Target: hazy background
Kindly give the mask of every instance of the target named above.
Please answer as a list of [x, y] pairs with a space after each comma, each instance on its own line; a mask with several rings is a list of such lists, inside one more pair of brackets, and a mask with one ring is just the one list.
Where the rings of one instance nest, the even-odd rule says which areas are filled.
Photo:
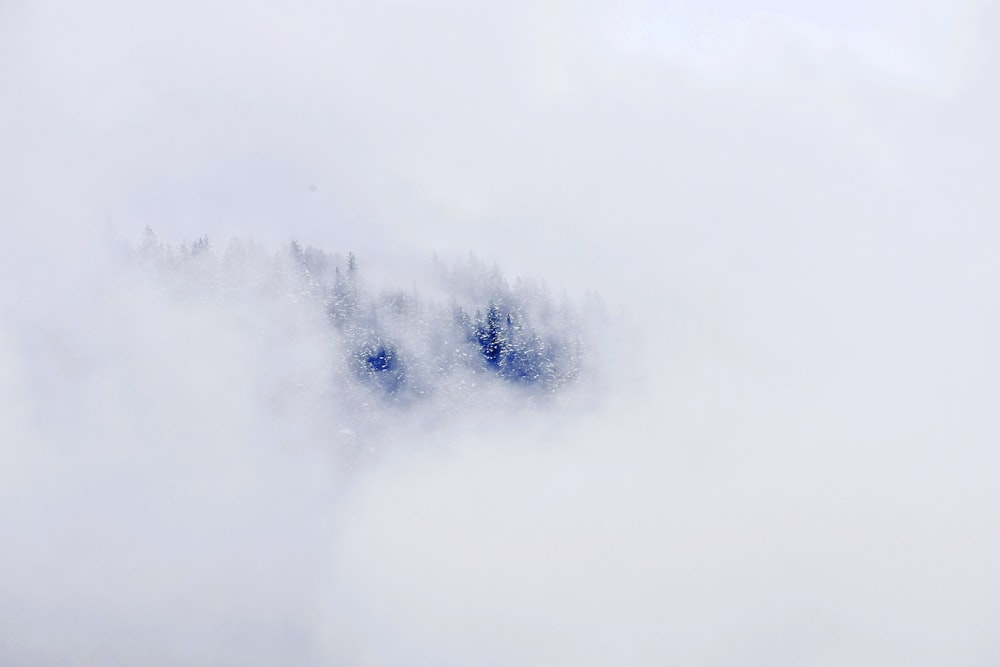
[[[1000, 658], [998, 439], [997, 272], [997, 10], [986, 2], [708, 2], [694, 8], [649, 2], [365, 3], [60, 2], [0, 0], [0, 486], [0, 661], [9, 664], [621, 665], [994, 665]], [[302, 313], [257, 311], [288, 325], [264, 335], [236, 325], [229, 311], [178, 299], [122, 266], [114, 249], [120, 239], [136, 241], [147, 223], [167, 241], [250, 236], [273, 247], [293, 237], [403, 276], [430, 255], [476, 254], [575, 294], [597, 288], [624, 335], [605, 340], [603, 408], [467, 420], [426, 433], [351, 472], [331, 452], [332, 426], [320, 407], [274, 404], [275, 388], [323, 369], [322, 335]]]

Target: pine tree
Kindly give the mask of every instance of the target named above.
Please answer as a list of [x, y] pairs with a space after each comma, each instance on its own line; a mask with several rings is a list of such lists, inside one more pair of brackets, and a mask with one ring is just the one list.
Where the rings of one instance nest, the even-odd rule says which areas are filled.
[[487, 311], [485, 323], [480, 326], [478, 336], [483, 356], [488, 364], [495, 367], [499, 366], [506, 347], [506, 339], [500, 310], [495, 304], [491, 302]]

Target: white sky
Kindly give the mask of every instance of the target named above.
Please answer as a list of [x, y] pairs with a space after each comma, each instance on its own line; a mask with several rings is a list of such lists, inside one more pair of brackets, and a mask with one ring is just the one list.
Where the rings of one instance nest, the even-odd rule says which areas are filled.
[[[510, 215], [505, 182], [523, 194], [532, 184], [511, 181], [509, 151], [524, 151], [563, 112], [578, 126], [610, 121], [588, 115], [596, 95], [624, 95], [620, 108], [652, 109], [666, 100], [645, 88], [659, 69], [715, 96], [721, 106], [734, 88], [781, 105], [781, 97], [805, 97], [794, 87], [842, 86], [835, 104], [856, 107], [866, 90], [902, 88], [919, 97], [954, 95], [975, 65], [970, 59], [983, 42], [971, 5], [944, 2], [902, 3], [699, 3], [696, 11], [683, 4], [522, 3], [500, 13], [474, 4], [376, 4], [364, 9], [298, 1], [278, 9], [252, 2], [236, 10], [223, 4], [6, 3], [4, 76], [11, 187], [17, 199], [45, 200], [48, 208], [65, 205], [74, 217], [88, 216], [87, 229], [109, 224], [126, 235], [137, 217], [185, 236], [225, 236], [243, 229], [271, 235], [276, 218], [303, 239], [361, 246], [370, 235], [354, 235], [351, 225], [337, 225], [337, 239], [319, 233], [332, 220], [421, 219], [419, 235], [406, 235], [404, 244], [477, 246], [475, 233], [464, 237], [455, 226]], [[684, 113], [700, 113], [694, 96]]]

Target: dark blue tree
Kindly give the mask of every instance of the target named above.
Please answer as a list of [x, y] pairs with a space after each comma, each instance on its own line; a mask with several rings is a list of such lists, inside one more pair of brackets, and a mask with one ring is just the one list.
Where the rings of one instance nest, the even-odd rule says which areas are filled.
[[389, 342], [380, 339], [374, 338], [361, 348], [357, 355], [359, 375], [364, 379], [388, 394], [396, 394], [404, 388], [406, 377], [404, 366], [396, 346]]
[[506, 338], [504, 328], [502, 324], [503, 319], [499, 308], [494, 303], [490, 303], [487, 312], [485, 322], [480, 322], [477, 329], [477, 339], [480, 346], [482, 355], [488, 365], [495, 368], [499, 367], [506, 348]]

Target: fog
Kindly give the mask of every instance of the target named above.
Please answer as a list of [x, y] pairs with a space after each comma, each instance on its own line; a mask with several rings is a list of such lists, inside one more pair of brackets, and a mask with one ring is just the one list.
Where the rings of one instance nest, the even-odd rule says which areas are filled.
[[[24, 665], [992, 665], [1000, 660], [998, 436], [997, 276], [997, 11], [977, 2], [710, 2], [691, 8], [645, 2], [383, 3], [8, 2], [0, 5], [0, 540], [0, 663]], [[580, 308], [597, 292], [605, 315], [580, 320], [588, 351], [579, 378], [546, 394], [461, 370], [438, 379], [431, 398], [387, 405], [348, 370], [345, 342], [318, 298], [267, 268], [242, 281], [220, 269], [235, 238], [280, 259], [291, 241], [357, 258], [372, 295], [388, 287], [450, 305], [429, 272], [435, 255], [450, 266], [474, 254], [506, 275], [538, 281]], [[214, 260], [163, 266], [141, 259], [145, 226], [174, 249], [208, 235]]]

